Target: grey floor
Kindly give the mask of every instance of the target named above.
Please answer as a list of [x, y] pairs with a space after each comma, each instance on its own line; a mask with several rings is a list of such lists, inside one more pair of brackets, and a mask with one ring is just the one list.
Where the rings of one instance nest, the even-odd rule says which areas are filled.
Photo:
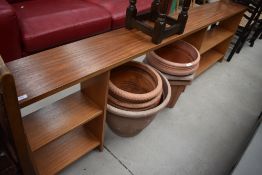
[[257, 131], [245, 152], [242, 157], [240, 161], [232, 174], [233, 175], [261, 175], [262, 173], [262, 130], [262, 126], [260, 123], [260, 126]]
[[[107, 128], [105, 136], [105, 148], [103, 152], [93, 151], [85, 156], [62, 172], [61, 175], [151, 175], [224, 175], [231, 171], [232, 164], [238, 157], [243, 144], [253, 127], [262, 108], [262, 39], [255, 44], [254, 48], [244, 47], [240, 55], [235, 55], [234, 59], [229, 63], [225, 62], [216, 64], [201, 76], [196, 79], [191, 86], [189, 86], [179, 100], [175, 108], [163, 110], [151, 124], [138, 136], [131, 138], [122, 138], [117, 136]], [[50, 99], [48, 99], [32, 107], [22, 111], [24, 115], [37, 107], [46, 105]], [[63, 93], [61, 96], [70, 92]]]

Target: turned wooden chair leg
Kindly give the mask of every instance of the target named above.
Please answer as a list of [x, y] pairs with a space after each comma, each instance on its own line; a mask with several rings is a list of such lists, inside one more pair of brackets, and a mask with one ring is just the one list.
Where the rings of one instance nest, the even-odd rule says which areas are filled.
[[242, 40], [242, 42], [240, 42], [239, 46], [237, 48], [236, 53], [239, 54], [243, 47], [245, 43], [245, 40]]
[[240, 37], [235, 44], [227, 59], [228, 62], [230, 62], [233, 56], [237, 50], [241, 42], [241, 41]]
[[126, 11], [126, 22], [125, 20], [126, 27], [127, 29], [131, 29], [133, 28], [132, 23], [133, 16], [134, 18], [137, 14], [136, 1], [137, 0], [132, 0], [128, 1], [130, 2], [129, 6]]
[[[252, 36], [250, 40], [250, 46], [253, 47], [255, 42], [258, 38], [261, 39], [262, 37], [261, 33], [262, 35], [262, 18], [260, 21], [259, 19], [259, 24], [257, 28]], [[259, 36], [260, 34], [260, 38]]]
[[152, 42], [156, 44], [162, 43], [161, 42], [163, 39], [163, 33], [165, 29], [166, 23], [166, 18], [165, 14], [160, 14], [160, 15], [157, 19], [156, 21], [154, 33], [152, 37]]

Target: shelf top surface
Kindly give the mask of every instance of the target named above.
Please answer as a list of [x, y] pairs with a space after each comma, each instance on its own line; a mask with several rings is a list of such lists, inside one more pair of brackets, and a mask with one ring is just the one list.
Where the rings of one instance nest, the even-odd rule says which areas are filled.
[[24, 99], [19, 101], [20, 107], [24, 107], [66, 88], [95, 76], [109, 70], [146, 53], [147, 52], [161, 47], [184, 37], [194, 32], [202, 29], [213, 23], [217, 22], [242, 12], [246, 9], [244, 6], [230, 2], [216, 2], [193, 8], [189, 12], [189, 16], [185, 31], [182, 35], [174, 35], [162, 41], [162, 43], [158, 45], [153, 44], [150, 37], [135, 29], [129, 30], [123, 28], [78, 41], [35, 54], [7, 63], [7, 66], [13, 75], [16, 83], [18, 97], [22, 96], [26, 97]]

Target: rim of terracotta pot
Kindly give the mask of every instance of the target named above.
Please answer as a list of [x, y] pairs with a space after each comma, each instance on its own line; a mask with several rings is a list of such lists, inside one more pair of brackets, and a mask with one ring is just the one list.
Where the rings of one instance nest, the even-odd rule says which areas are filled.
[[183, 67], [179, 67], [171, 65], [166, 64], [164, 63], [160, 60], [155, 58], [154, 55], [153, 55], [149, 53], [149, 54], [146, 55], [146, 59], [153, 63], [157, 63], [153, 65], [155, 65], [160, 66], [164, 68], [166, 68], [178, 70], [188, 70], [188, 71], [193, 69], [200, 64], [198, 63], [191, 66]]
[[153, 59], [149, 57], [146, 57], [147, 61], [148, 64], [157, 69], [161, 71], [162, 72], [172, 75], [182, 76], [186, 76], [192, 74], [196, 72], [199, 66], [199, 64], [194, 65], [193, 67], [189, 69], [190, 68], [183, 68], [185, 69], [181, 68], [180, 69], [177, 67], [172, 67], [161, 64], [162, 63], [158, 60], [153, 58]]
[[145, 102], [139, 103], [126, 102], [118, 99], [114, 97], [109, 94], [108, 97], [109, 102], [111, 101], [113, 103], [112, 106], [115, 106], [113, 104], [117, 105], [118, 106], [129, 109], [130, 110], [143, 110], [143, 108], [147, 108], [157, 103], [161, 100], [162, 95], [162, 91], [160, 91], [160, 93], [155, 97], [149, 101]]
[[109, 89], [114, 95], [118, 96], [123, 99], [125, 99], [128, 101], [147, 101], [152, 99], [158, 95], [162, 90], [162, 86], [163, 86], [162, 80], [159, 74], [150, 66], [146, 64], [134, 61], [130, 61], [132, 62], [125, 63], [131, 66], [136, 66], [134, 67], [140, 68], [147, 72], [155, 81], [156, 83], [156, 87], [151, 91], [147, 93], [141, 94], [132, 93], [121, 89], [119, 88], [115, 85], [113, 83], [110, 79], [109, 82]]
[[195, 73], [193, 74], [188, 75], [184, 76], [180, 76], [172, 75], [166, 73], [162, 73], [168, 80], [172, 80], [183, 81], [190, 81], [194, 80], [196, 74]]
[[109, 104], [107, 104], [107, 108], [108, 112], [115, 114], [122, 117], [133, 118], [141, 118], [158, 113], [161, 110], [166, 107], [170, 100], [171, 96], [171, 88], [169, 83], [167, 79], [158, 71], [159, 75], [160, 75], [163, 82], [163, 90], [164, 98], [160, 104], [154, 108], [143, 111], [127, 111], [120, 109], [116, 108]]
[[[191, 73], [193, 74], [183, 75], [174, 75], [166, 73], [162, 71], [160, 72], [169, 80], [190, 80], [194, 79], [195, 75], [195, 72]], [[148, 58], [144, 58], [143, 63], [148, 64], [155, 68], [156, 69], [153, 65], [151, 65], [147, 59]]]
[[200, 54], [198, 50], [192, 45], [184, 41], [180, 40], [179, 40], [174, 43], [171, 44], [181, 44], [186, 45], [193, 48], [193, 49], [196, 53], [197, 54], [197, 58], [191, 62], [189, 63], [178, 63], [172, 62], [162, 58], [162, 57], [156, 54], [155, 51], [148, 52], [150, 53], [148, 54], [152, 54], [155, 58], [168, 65], [179, 67], [190, 67], [199, 63], [200, 59]]

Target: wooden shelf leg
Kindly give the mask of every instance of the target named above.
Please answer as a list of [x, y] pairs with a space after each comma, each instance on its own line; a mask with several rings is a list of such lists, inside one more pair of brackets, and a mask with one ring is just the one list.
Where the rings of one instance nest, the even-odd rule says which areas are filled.
[[89, 130], [91, 130], [94, 135], [99, 139], [100, 143], [99, 150], [103, 152], [104, 138], [104, 130], [106, 113], [106, 109], [108, 92], [108, 85], [110, 73], [106, 72], [86, 81], [81, 83], [81, 91], [90, 99], [100, 107], [103, 109], [103, 113], [98, 117], [89, 122], [85, 125]]
[[23, 126], [22, 119], [19, 107], [15, 83], [13, 76], [7, 68], [3, 61], [1, 57], [0, 58], [0, 104], [1, 104], [0, 108], [1, 113], [0, 120], [0, 124], [5, 126], [9, 134], [9, 141], [13, 147], [23, 174], [30, 175], [34, 175], [35, 173], [30, 155], [29, 150], [27, 146], [28, 145]]

